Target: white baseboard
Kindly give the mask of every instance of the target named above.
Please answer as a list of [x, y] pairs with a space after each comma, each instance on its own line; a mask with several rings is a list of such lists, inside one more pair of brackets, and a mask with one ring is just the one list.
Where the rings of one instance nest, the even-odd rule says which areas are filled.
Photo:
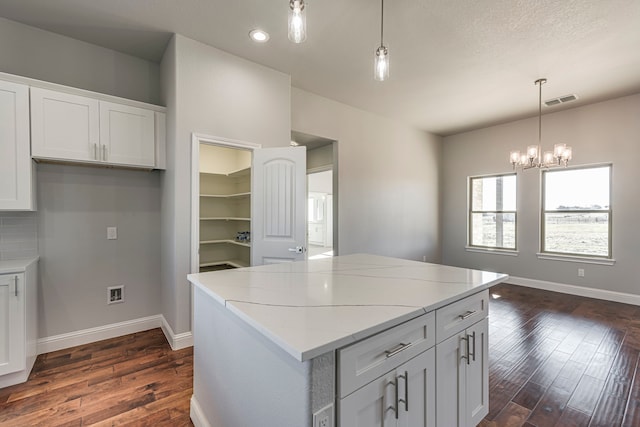
[[558, 283], [518, 277], [510, 276], [507, 282], [518, 285], [539, 289], [546, 290], [568, 294], [611, 301], [635, 305], [640, 306], [640, 295], [619, 292], [595, 288], [590, 288], [581, 286]]
[[171, 327], [164, 317], [165, 316], [161, 316], [162, 320], [161, 327], [165, 336], [171, 347], [174, 351], [193, 346], [193, 335], [191, 331], [183, 333], [177, 334], [174, 333]]
[[200, 406], [195, 396], [192, 396], [190, 402], [190, 417], [195, 427], [213, 427], [209, 423]]
[[37, 344], [37, 353], [42, 354], [112, 338], [156, 328], [161, 327], [164, 334], [172, 349], [176, 350], [188, 347], [193, 345], [193, 340], [192, 333], [188, 332], [175, 335], [162, 314], [96, 327], [38, 339]]

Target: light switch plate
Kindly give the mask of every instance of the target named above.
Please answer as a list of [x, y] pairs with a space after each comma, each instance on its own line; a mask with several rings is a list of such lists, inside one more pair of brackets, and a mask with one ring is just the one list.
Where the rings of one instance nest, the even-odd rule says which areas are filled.
[[107, 239], [110, 240], [116, 240], [117, 238], [117, 227], [107, 227]]

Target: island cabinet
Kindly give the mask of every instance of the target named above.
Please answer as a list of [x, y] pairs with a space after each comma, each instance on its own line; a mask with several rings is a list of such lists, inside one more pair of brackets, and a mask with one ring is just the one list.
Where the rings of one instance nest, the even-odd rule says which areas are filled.
[[155, 115], [153, 110], [106, 101], [84, 96], [36, 87], [31, 87], [31, 98], [32, 156], [37, 159], [147, 168], [151, 169], [162, 166], [157, 164], [156, 144], [159, 151], [162, 147], [156, 139]]
[[488, 291], [484, 291], [442, 308], [436, 311], [437, 336], [436, 355], [436, 364], [437, 368], [436, 385], [438, 392], [436, 399], [437, 407], [437, 426], [461, 427], [475, 426], [487, 415], [489, 402], [488, 389], [488, 321], [487, 317], [488, 301]]
[[339, 413], [339, 426], [365, 427], [390, 426], [423, 427], [435, 426], [435, 353], [433, 347], [435, 340], [435, 318], [432, 312], [338, 351], [338, 361], [339, 371], [338, 380], [340, 395], [338, 407]]

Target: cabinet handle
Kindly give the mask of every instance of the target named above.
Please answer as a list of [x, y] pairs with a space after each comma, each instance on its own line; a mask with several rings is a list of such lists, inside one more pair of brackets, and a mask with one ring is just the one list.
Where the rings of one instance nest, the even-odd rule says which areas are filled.
[[18, 276], [14, 276], [14, 294], [16, 298], [18, 295]]
[[386, 355], [387, 359], [397, 354], [411, 346], [413, 344], [410, 342], [408, 343], [401, 343], [389, 350], [385, 350]]
[[[471, 336], [473, 339], [473, 346], [472, 359], [475, 363], [476, 357], [476, 335], [475, 330]], [[467, 335], [468, 337], [470, 336], [468, 335]]]
[[107, 149], [106, 145], [102, 145], [102, 159], [103, 161], [107, 161]]
[[98, 160], [97, 145], [95, 142], [93, 145], [93, 149], [94, 159], [97, 160]]
[[464, 334], [466, 335], [460, 339], [466, 342], [465, 343], [466, 355], [462, 355], [460, 359], [466, 359], [466, 362], [468, 366], [470, 363], [470, 342], [469, 337], [471, 337], [467, 334]]
[[394, 381], [395, 389], [395, 418], [398, 419], [399, 417], [399, 400], [398, 391], [399, 379], [396, 375], [395, 383]]
[[396, 381], [399, 381], [398, 377], [399, 378], [403, 378], [405, 385], [404, 395], [405, 395], [404, 399], [399, 399], [399, 403], [400, 402], [404, 403], [405, 408], [405, 412], [408, 412], [408, 371], [405, 371], [404, 374], [397, 377]]
[[462, 320], [464, 320], [468, 318], [477, 312], [475, 311], [477, 310], [472, 310], [474, 311], [468, 311], [463, 314], [459, 315], [458, 317]]

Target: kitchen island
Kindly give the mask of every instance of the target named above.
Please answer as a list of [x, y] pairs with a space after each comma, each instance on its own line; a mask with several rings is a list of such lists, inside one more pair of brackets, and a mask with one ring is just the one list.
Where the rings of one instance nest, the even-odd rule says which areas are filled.
[[305, 427], [319, 425], [347, 427], [386, 425], [469, 425], [484, 416], [488, 407], [487, 320], [488, 288], [505, 280], [507, 276], [503, 274], [361, 254], [311, 261], [270, 265], [188, 275], [194, 291], [194, 392], [191, 404], [191, 416], [196, 426], [228, 427], [249, 426]]

